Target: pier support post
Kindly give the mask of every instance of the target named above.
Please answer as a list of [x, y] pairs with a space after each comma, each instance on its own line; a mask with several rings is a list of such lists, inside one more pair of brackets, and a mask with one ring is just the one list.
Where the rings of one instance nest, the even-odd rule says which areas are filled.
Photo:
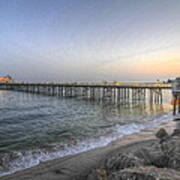
[[180, 96], [178, 96], [177, 100], [178, 98], [178, 113], [180, 113]]
[[177, 114], [176, 113], [176, 109], [177, 99], [177, 95], [174, 96], [173, 111], [173, 115]]

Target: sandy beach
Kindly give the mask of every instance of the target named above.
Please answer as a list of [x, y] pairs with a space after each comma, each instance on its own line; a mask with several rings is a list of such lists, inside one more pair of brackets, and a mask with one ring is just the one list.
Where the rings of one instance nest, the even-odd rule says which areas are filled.
[[[20, 171], [10, 175], [2, 177], [0, 179], [7, 180], [73, 180], [84, 180], [86, 179], [91, 180], [100, 179], [104, 180], [109, 179], [125, 179], [129, 176], [132, 180], [136, 175], [136, 178], [141, 179], [147, 177], [152, 179], [160, 176], [163, 177], [168, 176], [173, 173], [174, 175], [173, 179], [180, 179], [180, 173], [179, 171], [180, 167], [174, 163], [169, 163], [171, 162], [170, 158], [168, 163], [166, 162], [162, 162], [166, 165], [157, 165], [157, 161], [160, 162], [159, 157], [160, 159], [170, 155], [167, 153], [169, 145], [172, 148], [174, 145], [175, 147], [172, 151], [175, 156], [179, 151], [179, 134], [177, 133], [173, 134], [174, 130], [177, 129], [177, 122], [172, 121], [162, 124], [160, 127], [143, 131], [141, 134], [136, 134], [124, 137], [111, 143], [107, 146], [102, 148], [99, 148], [75, 155], [53, 160], [51, 161], [44, 162], [34, 167]], [[160, 135], [155, 135], [159, 130], [165, 129], [167, 133]], [[151, 156], [155, 158], [154, 162], [150, 162]], [[164, 150], [162, 150], [164, 146], [168, 147]], [[134, 155], [138, 153], [140, 154], [140, 156]], [[158, 138], [155, 136], [159, 136]]]

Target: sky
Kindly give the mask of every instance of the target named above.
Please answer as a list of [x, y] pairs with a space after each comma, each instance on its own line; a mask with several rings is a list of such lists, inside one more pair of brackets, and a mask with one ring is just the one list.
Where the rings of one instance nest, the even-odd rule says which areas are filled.
[[81, 81], [145, 81], [154, 81], [158, 79], [163, 80], [176, 77], [180, 75], [180, 0], [79, 0], [0, 0], [0, 76], [10, 74], [15, 79], [19, 81], [44, 81], [48, 82]]

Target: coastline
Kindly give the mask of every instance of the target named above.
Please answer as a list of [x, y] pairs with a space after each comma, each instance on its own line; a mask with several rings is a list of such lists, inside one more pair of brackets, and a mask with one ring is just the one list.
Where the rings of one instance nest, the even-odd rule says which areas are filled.
[[163, 123], [158, 127], [150, 129], [142, 130], [142, 132], [131, 135], [125, 136], [124, 137], [114, 141], [106, 146], [101, 148], [99, 148], [85, 152], [74, 155], [70, 155], [65, 157], [41, 163], [39, 165], [20, 171], [14, 173], [9, 175], [0, 177], [0, 179], [7, 180], [25, 180], [23, 179], [32, 180], [37, 180], [41, 179], [46, 180], [54, 180], [59, 179], [63, 180], [76, 179], [86, 179], [85, 177], [90, 174], [93, 169], [98, 169], [101, 165], [101, 164], [108, 156], [112, 156], [112, 154], [116, 154], [118, 152], [128, 152], [128, 149], [135, 149], [148, 146], [153, 143], [157, 143], [158, 139], [155, 137], [155, 133], [157, 132], [159, 128], [165, 128], [168, 134], [173, 134], [172, 133], [176, 126], [176, 122], [172, 121], [167, 122]]

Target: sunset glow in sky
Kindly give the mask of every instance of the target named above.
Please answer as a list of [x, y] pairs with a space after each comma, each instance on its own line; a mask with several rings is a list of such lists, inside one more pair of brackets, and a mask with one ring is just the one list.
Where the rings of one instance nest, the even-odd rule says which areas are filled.
[[10, 74], [18, 80], [29, 81], [100, 81], [105, 80], [128, 81], [152, 81], [158, 79], [164, 80], [168, 78], [173, 78], [180, 75], [180, 1], [178, 0], [111, 0], [14, 0], [0, 0], [0, 76]]

